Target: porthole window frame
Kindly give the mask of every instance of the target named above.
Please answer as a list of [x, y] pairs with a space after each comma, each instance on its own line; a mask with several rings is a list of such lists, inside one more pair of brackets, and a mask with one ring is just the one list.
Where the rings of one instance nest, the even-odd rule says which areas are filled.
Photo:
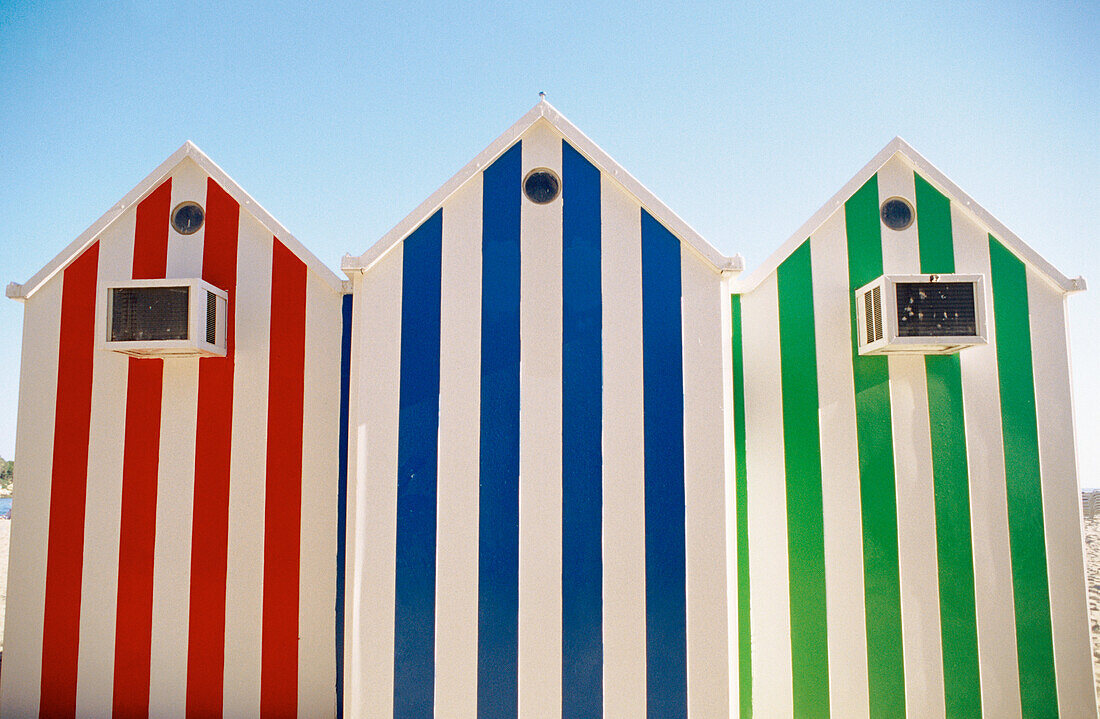
[[[880, 204], [879, 213], [879, 217], [880, 221], [886, 228], [896, 232], [902, 232], [912, 227], [916, 220], [916, 210], [913, 204], [907, 198], [900, 196], [891, 196], [886, 199]], [[894, 202], [900, 202], [909, 210], [909, 219], [905, 224], [899, 227], [893, 226], [887, 222], [885, 217], [887, 205]]]
[[[521, 191], [526, 199], [536, 205], [547, 205], [551, 204], [560, 198], [562, 193], [562, 182], [559, 174], [550, 168], [544, 167], [536, 167], [531, 170], [524, 176], [521, 187]], [[550, 176], [553, 180], [556, 186], [553, 196], [545, 200], [539, 200], [534, 198], [528, 191], [528, 183], [533, 176], [540, 173], [544, 173]]]
[[[193, 235], [204, 227], [206, 218], [205, 209], [202, 205], [197, 202], [188, 200], [178, 203], [172, 210], [170, 214], [170, 225], [173, 231], [180, 235], [187, 236]], [[195, 228], [184, 231], [180, 229], [177, 223], [177, 217], [180, 211], [189, 207], [193, 207], [197, 208], [201, 214], [201, 219], [199, 223]]]

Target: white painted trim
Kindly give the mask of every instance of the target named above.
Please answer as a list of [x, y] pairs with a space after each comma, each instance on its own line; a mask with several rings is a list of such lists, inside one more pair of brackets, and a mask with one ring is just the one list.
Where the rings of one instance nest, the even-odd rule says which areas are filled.
[[606, 175], [611, 177], [638, 200], [645, 209], [718, 272], [740, 273], [744, 267], [743, 259], [739, 254], [728, 258], [714, 247], [551, 105], [543, 99], [459, 171], [365, 252], [359, 256], [345, 255], [340, 265], [344, 272], [365, 272], [439, 208], [447, 199], [476, 174], [487, 167], [541, 120], [547, 122], [575, 148]]
[[777, 276], [772, 272], [756, 291], [742, 298], [745, 424], [749, 547], [752, 650], [752, 698], [756, 715], [776, 718], [793, 717], [793, 673], [791, 640], [786, 488]]
[[394, 618], [396, 571], [397, 495], [403, 245], [399, 245], [377, 268], [358, 283], [354, 305], [355, 343], [351, 352], [354, 383], [351, 390], [354, 423], [350, 428], [356, 438], [353, 474], [349, 474], [348, 537], [348, 567], [345, 592], [348, 602], [345, 617], [345, 716], [351, 719], [388, 719], [393, 716], [394, 667]]
[[238, 223], [237, 267], [234, 324], [234, 355], [230, 470], [228, 500], [223, 685], [223, 712], [225, 716], [253, 716], [259, 713], [261, 657], [267, 439], [270, 353], [271, 273], [273, 242], [266, 230], [249, 214], [241, 213]]
[[282, 225], [191, 141], [187, 141], [74, 240], [52, 260], [24, 283], [9, 283], [5, 293], [11, 299], [24, 300], [30, 297], [46, 282], [66, 267], [97, 239], [104, 230], [158, 187], [163, 180], [173, 173], [178, 165], [188, 159], [194, 162], [248, 212], [295, 254], [336, 293], [345, 293], [342, 280], [328, 267], [307, 249]]
[[341, 353], [333, 350], [339, 346], [342, 328], [341, 297], [330, 293], [322, 280], [314, 275], [307, 275], [303, 404], [299, 596], [298, 619], [299, 633], [297, 679], [298, 685], [297, 716], [302, 719], [331, 715], [335, 705], [335, 626], [337, 527], [337, 487], [339, 456], [340, 417], [337, 411], [340, 400]]
[[[154, 556], [151, 619], [150, 654], [149, 715], [159, 717], [185, 717], [189, 636], [192, 540], [192, 520], [195, 509], [195, 472], [198, 405], [199, 358], [188, 358], [163, 364], [159, 449], [154, 532]], [[125, 412], [114, 417], [125, 418]]]
[[736, 493], [737, 485], [735, 454], [735, 427], [733, 365], [733, 319], [728, 277], [723, 277], [720, 287], [721, 359], [721, 381], [724, 399], [722, 413], [724, 460], [723, 464], [724, 480], [723, 492], [726, 575], [726, 630], [728, 713], [732, 715], [734, 708], [740, 708], [739, 598], [738, 572], [737, 501]]
[[[520, 716], [561, 716], [562, 695], [562, 633], [547, 630], [563, 626], [562, 573], [562, 458], [563, 236], [563, 202], [560, 198], [543, 205], [522, 201], [520, 213], [520, 276], [519, 477], [519, 568], [518, 691]], [[522, 147], [522, 177], [535, 168], [546, 167], [562, 176], [562, 145], [555, 131], [544, 124], [533, 127]]]
[[646, 719], [647, 684], [645, 565], [645, 495], [642, 313], [641, 274], [641, 215], [633, 199], [607, 175], [601, 175], [601, 258], [603, 382], [602, 446], [603, 630], [604, 660], [603, 664], [604, 714], [625, 719]]
[[716, 396], [715, 388], [724, 386], [723, 348], [731, 341], [723, 323], [723, 305], [728, 306], [728, 292], [724, 293], [726, 282], [714, 273], [685, 246], [681, 245], [682, 324], [684, 480], [685, 502], [687, 680], [688, 714], [693, 717], [731, 716], [728, 596], [726, 583], [727, 547], [716, 538], [727, 537], [725, 507], [727, 455], [724, 416], [733, 394]]
[[[124, 432], [119, 429], [124, 424], [128, 387], [128, 357], [114, 352], [96, 352], [94, 356], [89, 437], [88, 479], [85, 516], [95, 520], [85, 522], [81, 593], [76, 716], [110, 716], [113, 708], [114, 654], [117, 602], [122, 483], [124, 460]], [[132, 263], [137, 213], [129, 212], [100, 239], [98, 280], [102, 282], [132, 278]], [[95, 337], [106, 334], [107, 305], [105, 292], [96, 292]]]
[[923, 355], [888, 356], [896, 488], [899, 574], [906, 705], [908, 715], [932, 718], [946, 716], [939, 597], [938, 552], [936, 542], [936, 525], [927, 387]]
[[[989, 317], [989, 344], [970, 348], [959, 354], [968, 466], [975, 590], [975, 608], [982, 707], [984, 716], [1011, 719], [1021, 717], [1015, 622], [998, 370], [996, 351], [996, 331], [991, 282], [984, 286]], [[989, 240], [984, 230], [955, 204], [950, 208], [956, 271], [990, 275]]]
[[0, 700], [4, 716], [39, 716], [41, 688], [44, 608], [57, 393], [60, 325], [64, 277], [25, 306], [19, 386], [23, 389], [19, 398], [16, 443], [19, 460], [16, 479], [20, 488], [19, 507], [12, 519], [3, 653], [8, 657], [9, 669], [0, 680]]
[[435, 707], [446, 708], [447, 717], [476, 719], [477, 713], [480, 493], [481, 306], [482, 292], [482, 183], [480, 175], [449, 200], [442, 219], [439, 418], [438, 445], [436, 573]]
[[1027, 287], [1038, 437], [1038, 445], [1056, 682], [1060, 715], [1096, 718], [1096, 697], [1092, 668], [1085, 563], [1082, 538], [1082, 510], [1078, 477], [1065, 297], [1051, 291], [1045, 283], [1037, 282], [1038, 273], [1028, 268]]
[[862, 522], [854, 377], [851, 349], [848, 265], [844, 212], [834, 212], [811, 237], [810, 245], [818, 387], [824, 548], [825, 558], [827, 634], [829, 656], [830, 710], [833, 716], [855, 719], [869, 717], [869, 702]]
[[983, 227], [1023, 261], [1040, 272], [1045, 279], [1064, 293], [1078, 292], [1087, 289], [1084, 278], [1078, 277], [1071, 279], [1063, 274], [1034, 250], [901, 138], [896, 136], [860, 170], [760, 266], [743, 278], [733, 282], [733, 293], [747, 293], [754, 289], [809, 237], [873, 175], [896, 155], [952, 200], [952, 206], [957, 206]]
[[[939, 594], [938, 555], [930, 420], [924, 356], [916, 355], [888, 356], [890, 405], [892, 424], [900, 594], [906, 706], [908, 715], [931, 719], [946, 717]], [[905, 230], [884, 232], [882, 243], [882, 263], [884, 273], [904, 278], [920, 271], [918, 224], [914, 221]], [[878, 173], [878, 201], [899, 196], [916, 207], [914, 172], [894, 157]], [[897, 312], [893, 286], [887, 286], [885, 305]], [[896, 333], [896, 326], [886, 328], [886, 332]]]

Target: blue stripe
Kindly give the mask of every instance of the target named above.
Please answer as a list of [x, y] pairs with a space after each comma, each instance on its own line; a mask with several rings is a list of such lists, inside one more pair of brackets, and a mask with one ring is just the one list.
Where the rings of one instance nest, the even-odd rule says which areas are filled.
[[680, 241], [643, 209], [641, 217], [645, 511], [647, 691], [647, 716], [662, 719], [687, 717], [685, 546], [685, 519], [680, 248]]
[[602, 559], [601, 542], [602, 496], [602, 336], [600, 172], [563, 139], [562, 148], [563, 245], [562, 450], [562, 614], [562, 717], [582, 719], [602, 716]]
[[485, 170], [483, 183], [480, 438], [478, 678], [478, 716], [482, 719], [518, 716], [519, 440], [520, 292], [520, 215], [521, 147], [519, 141]]
[[338, 512], [337, 535], [335, 624], [336, 660], [336, 719], [342, 719], [343, 713], [344, 610], [347, 506], [348, 432], [350, 401], [350, 367], [353, 294], [347, 294], [342, 297], [342, 331], [341, 338], [339, 448], [338, 469]]
[[442, 231], [442, 209], [427, 220], [404, 241], [402, 289], [398, 452], [393, 713], [395, 718], [432, 716], [434, 695], [434, 660], [437, 463], [440, 356], [440, 278]]

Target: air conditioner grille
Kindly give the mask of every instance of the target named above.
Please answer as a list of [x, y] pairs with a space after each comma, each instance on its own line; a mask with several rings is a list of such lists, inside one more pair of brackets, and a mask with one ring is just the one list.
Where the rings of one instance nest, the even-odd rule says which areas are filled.
[[217, 335], [216, 333], [217, 297], [214, 293], [206, 290], [206, 342], [209, 344], [215, 344]]
[[111, 289], [111, 341], [187, 340], [188, 336], [188, 311], [189, 287], [120, 287]]
[[974, 282], [914, 282], [896, 284], [898, 320], [898, 335], [904, 337], [945, 337], [978, 336], [974, 290]]
[[882, 338], [881, 287], [875, 286], [864, 295], [866, 330], [866, 343], [869, 344]]

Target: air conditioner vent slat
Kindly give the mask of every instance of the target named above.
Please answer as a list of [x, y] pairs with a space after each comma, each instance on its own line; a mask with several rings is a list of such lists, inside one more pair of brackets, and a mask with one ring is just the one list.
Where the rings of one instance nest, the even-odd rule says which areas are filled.
[[875, 341], [875, 325], [876, 315], [873, 304], [872, 297], [874, 290], [863, 295], [863, 300], [865, 320], [865, 332], [866, 338], [865, 343], [869, 344]]
[[216, 322], [217, 312], [217, 296], [210, 291], [206, 291], [206, 342], [210, 344], [215, 344], [217, 336], [217, 326]]
[[882, 338], [883, 334], [882, 319], [881, 287], [875, 287], [871, 292], [872, 297], [874, 316], [874, 339], [871, 341], [876, 341]]

